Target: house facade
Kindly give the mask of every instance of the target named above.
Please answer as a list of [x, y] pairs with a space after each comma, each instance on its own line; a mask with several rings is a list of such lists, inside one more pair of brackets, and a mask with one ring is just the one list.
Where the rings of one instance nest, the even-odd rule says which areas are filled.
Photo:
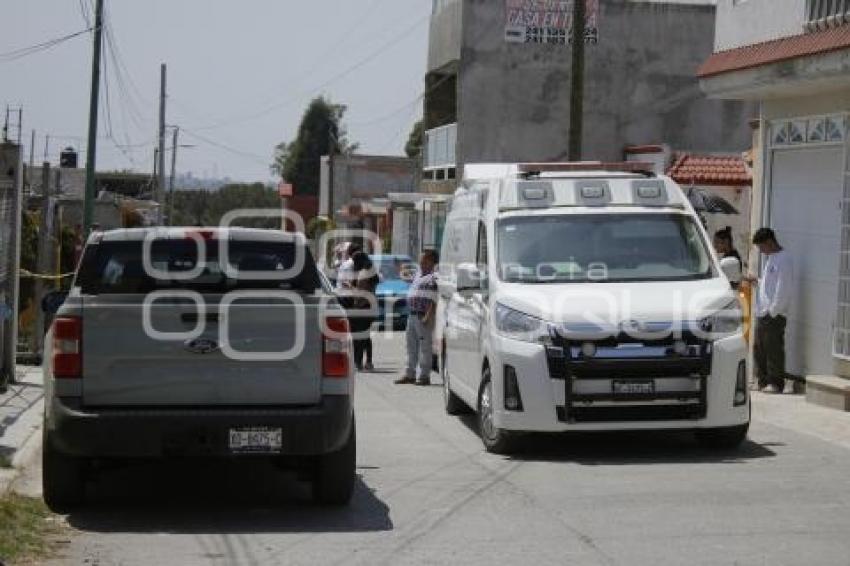
[[[466, 162], [566, 161], [570, 126], [572, 3], [518, 0], [434, 0], [429, 42], [428, 69], [425, 79], [425, 133], [422, 191], [452, 192]], [[754, 104], [732, 100], [709, 100], [701, 91], [694, 71], [713, 52], [715, 15], [714, 0], [586, 0], [583, 159], [621, 161], [625, 146], [663, 141], [677, 148], [702, 153], [736, 153], [750, 148], [751, 136], [747, 121], [758, 113]]]
[[788, 372], [806, 377], [809, 400], [850, 410], [850, 349], [850, 144], [847, 127], [850, 120], [850, 0], [718, 0], [715, 52], [698, 70], [702, 90], [712, 99], [760, 103], [759, 138], [755, 153], [754, 203], [758, 224], [773, 227], [782, 245], [793, 254], [796, 274], [794, 305], [789, 319], [786, 340]]

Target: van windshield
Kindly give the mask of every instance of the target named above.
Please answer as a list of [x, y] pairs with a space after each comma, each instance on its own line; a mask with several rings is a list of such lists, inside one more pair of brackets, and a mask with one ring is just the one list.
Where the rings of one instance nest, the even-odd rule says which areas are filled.
[[709, 278], [714, 276], [710, 255], [698, 227], [689, 216], [678, 214], [608, 214], [511, 217], [500, 220], [497, 227], [499, 272], [505, 282], [547, 283], [582, 282], [673, 281]]

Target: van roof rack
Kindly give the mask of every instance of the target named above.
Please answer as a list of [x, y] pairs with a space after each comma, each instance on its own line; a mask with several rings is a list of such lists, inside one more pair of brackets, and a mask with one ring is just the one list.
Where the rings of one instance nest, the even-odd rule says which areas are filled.
[[653, 163], [635, 161], [621, 162], [582, 161], [580, 162], [541, 162], [521, 163], [517, 165], [517, 170], [520, 175], [526, 178], [539, 175], [543, 173], [597, 172], [619, 172], [639, 174], [648, 177], [656, 177]]

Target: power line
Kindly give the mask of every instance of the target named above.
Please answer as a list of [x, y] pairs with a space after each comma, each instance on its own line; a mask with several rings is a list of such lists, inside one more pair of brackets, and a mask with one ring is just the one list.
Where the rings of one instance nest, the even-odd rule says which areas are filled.
[[13, 61], [37, 53], [48, 50], [60, 44], [93, 31], [94, 27], [89, 28], [30, 46], [3, 53], [0, 53], [0, 60], [9, 61]]
[[79, 6], [82, 17], [87, 26], [91, 26], [90, 6], [87, 0], [79, 0]]
[[196, 133], [181, 126], [181, 132], [185, 133], [199, 141], [203, 142], [226, 151], [233, 154], [261, 163], [265, 166], [269, 166], [270, 162], [269, 158], [248, 152], [243, 151], [206, 137]]
[[[307, 94], [314, 93], [347, 76], [369, 63], [388, 49], [410, 36], [410, 33], [430, 18], [430, 13], [417, 20], [410, 26], [383, 44], [364, 58], [311, 89]], [[276, 110], [286, 106], [298, 100], [301, 95], [296, 95], [269, 106], [260, 111], [239, 117], [224, 120], [218, 123], [205, 126], [196, 127], [195, 130], [208, 130], [215, 129], [260, 118]]]

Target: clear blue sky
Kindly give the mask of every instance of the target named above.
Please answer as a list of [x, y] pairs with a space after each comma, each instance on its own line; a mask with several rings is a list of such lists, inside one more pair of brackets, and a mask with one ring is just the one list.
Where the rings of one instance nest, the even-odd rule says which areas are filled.
[[[168, 63], [169, 122], [188, 129], [181, 141], [198, 147], [180, 150], [177, 170], [247, 180], [267, 180], [274, 144], [292, 139], [306, 104], [314, 95], [323, 94], [350, 107], [346, 119], [352, 140], [360, 142], [362, 152], [399, 154], [412, 124], [420, 114], [426, 60], [429, 0], [104, 0], [123, 72], [119, 81], [118, 63], [106, 56], [113, 139], [120, 145], [134, 145], [121, 151], [109, 138], [103, 111], [99, 126], [98, 168], [131, 168], [150, 171], [156, 136], [160, 62]], [[37, 130], [36, 161], [41, 161], [45, 134], [51, 134], [51, 160], [57, 160], [60, 146], [71, 145], [85, 149], [90, 81], [91, 33], [44, 51], [15, 60], [0, 58], [0, 104], [24, 105], [24, 143], [28, 150], [31, 129]], [[3, 32], [0, 36], [0, 54], [85, 29], [84, 9], [91, 11], [92, 0], [30, 0], [3, 2]], [[237, 150], [228, 152], [210, 141]]]

